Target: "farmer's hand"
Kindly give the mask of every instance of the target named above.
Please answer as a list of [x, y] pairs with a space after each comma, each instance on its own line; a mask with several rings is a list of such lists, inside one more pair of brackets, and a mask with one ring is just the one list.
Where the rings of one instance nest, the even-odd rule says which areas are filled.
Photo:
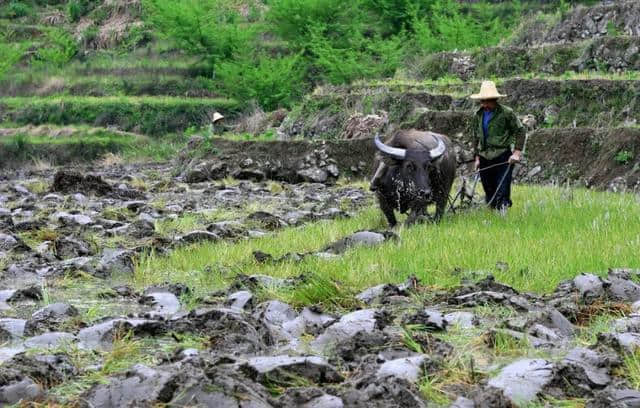
[[522, 158], [521, 155], [521, 151], [519, 150], [514, 150], [512, 154], [509, 159], [509, 164], [514, 164], [512, 163], [520, 162]]
[[477, 171], [479, 169], [480, 165], [480, 157], [478, 156], [475, 157], [474, 167], [474, 171]]

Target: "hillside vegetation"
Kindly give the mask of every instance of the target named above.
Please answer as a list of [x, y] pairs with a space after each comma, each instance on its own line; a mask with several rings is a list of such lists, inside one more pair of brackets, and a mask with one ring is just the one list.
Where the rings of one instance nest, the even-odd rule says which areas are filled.
[[[49, 93], [46, 88], [53, 88], [64, 94], [76, 94], [84, 88], [88, 92], [131, 94], [145, 91], [136, 87], [148, 74], [183, 75], [190, 69], [201, 85], [197, 91], [238, 99], [244, 106], [253, 101], [266, 110], [290, 106], [304, 94], [320, 84], [345, 84], [357, 79], [391, 77], [412, 58], [438, 51], [470, 49], [496, 45], [512, 35], [524, 17], [540, 12], [549, 13], [549, 18], [567, 12], [571, 4], [565, 2], [540, 7], [533, 2], [504, 2], [494, 6], [484, 3], [461, 4], [451, 0], [361, 0], [346, 2], [335, 0], [273, 0], [268, 2], [229, 0], [112, 0], [101, 2], [88, 0], [56, 1], [12, 0], [0, 5], [0, 15], [5, 23], [0, 39], [4, 57], [0, 72], [0, 79], [5, 78], [2, 92], [18, 93], [27, 91], [37, 83], [36, 94]], [[118, 89], [116, 77], [134, 75], [126, 80], [131, 88]]]

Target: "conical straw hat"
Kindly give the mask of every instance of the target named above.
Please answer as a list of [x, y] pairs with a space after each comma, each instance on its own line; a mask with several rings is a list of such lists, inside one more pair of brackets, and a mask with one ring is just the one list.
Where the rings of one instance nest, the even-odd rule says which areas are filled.
[[224, 118], [225, 117], [221, 114], [217, 112], [216, 112], [213, 114], [212, 123], [214, 123]]
[[505, 94], [500, 94], [497, 90], [495, 83], [492, 81], [482, 81], [480, 92], [477, 94], [472, 94], [469, 98], [476, 100], [495, 99], [507, 96]]

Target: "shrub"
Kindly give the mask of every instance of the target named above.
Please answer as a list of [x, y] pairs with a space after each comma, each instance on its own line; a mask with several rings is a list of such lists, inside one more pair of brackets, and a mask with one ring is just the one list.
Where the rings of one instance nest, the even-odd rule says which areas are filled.
[[64, 30], [59, 28], [49, 28], [45, 33], [46, 43], [37, 50], [37, 54], [35, 56], [35, 62], [44, 66], [48, 66], [52, 65], [56, 67], [60, 67], [71, 60], [71, 59], [77, 52], [77, 44], [71, 35]]
[[433, 52], [457, 49], [466, 49], [481, 46], [496, 45], [505, 32], [504, 26], [499, 22], [497, 18], [493, 18], [486, 8], [479, 7], [475, 10], [480, 14], [475, 17], [470, 14], [461, 13], [459, 4], [452, 0], [437, 0], [432, 7], [430, 15], [423, 18], [414, 13], [413, 28], [415, 32], [415, 42], [422, 51]]
[[413, 15], [427, 15], [435, 0], [364, 0], [363, 5], [367, 10], [379, 16], [382, 26], [390, 28], [391, 33], [396, 34], [406, 29], [412, 30]]
[[307, 91], [303, 78], [305, 71], [304, 62], [299, 54], [275, 59], [260, 56], [256, 61], [249, 57], [240, 61], [221, 62], [215, 66], [215, 74], [221, 88], [227, 91], [229, 95], [239, 100], [246, 101], [254, 100], [263, 108], [270, 110], [280, 107], [289, 107], [299, 97]]
[[18, 18], [27, 16], [32, 14], [32, 10], [31, 6], [25, 3], [18, 1], [13, 0], [9, 3], [5, 12], [4, 15], [9, 18]]
[[626, 150], [621, 150], [615, 155], [614, 159], [617, 163], [622, 164], [628, 164], [634, 158], [634, 154], [630, 151]]
[[211, 66], [220, 61], [232, 59], [236, 53], [245, 51], [250, 48], [251, 42], [255, 36], [255, 26], [248, 26], [242, 23], [244, 18], [225, 0], [143, 0], [146, 19], [159, 30], [161, 35], [173, 41], [188, 53], [199, 56], [210, 62]]
[[67, 13], [71, 22], [76, 22], [83, 16], [87, 13], [88, 4], [88, 0], [70, 0], [67, 4]]
[[336, 46], [320, 33], [314, 33], [309, 48], [315, 58], [312, 63], [324, 79], [333, 84], [349, 83], [356, 79], [368, 77], [383, 77], [393, 75], [404, 55], [403, 41], [404, 37], [400, 35], [384, 40], [378, 37], [371, 39], [360, 37], [353, 38], [348, 47], [342, 48]]
[[5, 74], [19, 61], [22, 56], [24, 52], [24, 46], [17, 44], [4, 43], [2, 36], [0, 36], [0, 55], [2, 55], [2, 58], [0, 58], [0, 80], [1, 82]]
[[346, 47], [350, 39], [364, 30], [365, 16], [359, 8], [359, 1], [328, 0], [273, 0], [270, 4], [270, 8], [267, 14], [267, 21], [276, 34], [288, 41], [297, 49], [304, 48], [319, 32], [333, 44], [339, 47]]

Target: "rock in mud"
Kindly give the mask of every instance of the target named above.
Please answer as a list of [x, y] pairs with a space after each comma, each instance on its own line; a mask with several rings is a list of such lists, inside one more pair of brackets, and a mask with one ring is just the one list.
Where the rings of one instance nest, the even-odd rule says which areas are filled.
[[524, 359], [515, 362], [503, 368], [499, 374], [488, 381], [488, 385], [502, 390], [503, 394], [513, 402], [519, 404], [525, 404], [535, 399], [540, 392], [552, 379], [552, 364], [545, 360], [539, 359]]
[[449, 408], [476, 408], [476, 403], [475, 405], [474, 401], [464, 397], [458, 397], [452, 404]]
[[105, 248], [98, 264], [97, 272], [100, 277], [109, 277], [115, 274], [132, 274], [134, 266], [133, 262], [134, 252], [127, 250]]
[[494, 275], [489, 275], [484, 278], [476, 282], [466, 282], [454, 292], [454, 296], [460, 296], [476, 292], [481, 292], [486, 291], [500, 293], [507, 295], [519, 295], [519, 292], [510, 286], [496, 281]]
[[240, 365], [240, 369], [252, 379], [259, 382], [271, 381], [280, 382], [289, 382], [292, 374], [307, 379], [316, 383], [335, 383], [343, 380], [342, 376], [323, 358], [315, 356], [305, 357], [273, 356], [275, 357], [254, 357], [249, 359], [244, 363]]
[[276, 300], [272, 300], [261, 304], [257, 306], [254, 315], [255, 319], [261, 320], [268, 324], [280, 326], [286, 322], [290, 321], [296, 318], [297, 314], [290, 305]]
[[343, 408], [344, 406], [342, 399], [333, 395], [325, 394], [320, 388], [314, 388], [307, 387], [303, 388], [288, 388], [278, 401], [280, 407], [286, 407], [317, 408]]
[[316, 351], [321, 352], [338, 344], [349, 340], [359, 332], [370, 333], [377, 329], [380, 330], [386, 326], [387, 322], [386, 317], [380, 311], [373, 309], [366, 309], [350, 313], [341, 317], [339, 321], [330, 326], [310, 344], [311, 348]]
[[0, 341], [11, 341], [20, 338], [24, 336], [26, 321], [22, 319], [6, 318], [2, 318], [0, 321]]
[[344, 401], [344, 405], [348, 407], [387, 408], [401, 408], [405, 407], [418, 408], [427, 407], [419, 396], [419, 391], [410, 383], [403, 379], [390, 378], [385, 381], [378, 381], [374, 375], [371, 379], [365, 379], [364, 381], [357, 383], [355, 387], [346, 389], [337, 395]]
[[188, 233], [177, 239], [177, 244], [187, 245], [202, 242], [214, 242], [220, 240], [220, 238], [217, 234], [207, 231], [193, 231]]
[[84, 395], [81, 401], [85, 401], [84, 407], [102, 407], [107, 408], [143, 406], [149, 406], [156, 402], [169, 402], [173, 397], [174, 386], [170, 382], [173, 376], [171, 372], [164, 370], [159, 370], [147, 367], [138, 363], [130, 369], [124, 376], [114, 378], [107, 384], [102, 384], [95, 386]]
[[25, 348], [55, 348], [73, 343], [76, 339], [75, 335], [69, 333], [59, 332], [49, 332], [38, 336], [32, 337], [26, 340], [24, 344]]
[[546, 340], [527, 333], [509, 329], [494, 329], [496, 328], [490, 330], [489, 335], [489, 344], [495, 344], [496, 336], [501, 336], [511, 338], [517, 342], [525, 342], [531, 346], [535, 348], [540, 348], [553, 346], [553, 341]]
[[423, 377], [424, 373], [431, 362], [427, 356], [423, 355], [417, 355], [411, 357], [401, 358], [385, 362], [381, 365], [376, 374], [378, 378], [382, 381], [392, 377], [403, 379], [411, 383], [416, 383], [419, 379]]
[[478, 324], [478, 318], [474, 314], [470, 312], [461, 311], [459, 312], [452, 312], [444, 315], [444, 320], [448, 326], [458, 326], [459, 328], [466, 329], [474, 327]]
[[143, 334], [156, 335], [161, 334], [166, 331], [166, 324], [160, 321], [141, 319], [111, 319], [80, 330], [77, 336], [80, 346], [89, 349], [110, 349], [115, 335], [120, 331], [124, 333], [131, 330], [136, 334]]
[[[361, 360], [371, 357], [372, 354], [387, 347], [390, 342], [390, 337], [382, 331], [378, 330], [370, 332], [360, 331], [348, 339], [326, 348], [333, 355], [337, 356], [351, 368], [356, 368], [353, 366], [361, 364]], [[389, 359], [383, 358], [382, 361]], [[376, 370], [378, 366], [374, 366]], [[355, 363], [350, 365], [348, 363]]]
[[184, 174], [184, 178], [185, 182], [191, 184], [204, 182], [209, 180], [209, 172], [206, 163], [201, 163], [190, 169]]
[[0, 233], [0, 250], [5, 251], [9, 251], [13, 249], [19, 245], [19, 243], [18, 239], [13, 236], [8, 234]]
[[381, 233], [369, 231], [359, 231], [347, 237], [335, 242], [323, 249], [323, 252], [334, 254], [341, 254], [350, 248], [358, 246], [373, 246], [378, 245], [389, 239], [397, 239], [397, 236], [391, 232], [387, 232]]
[[268, 230], [274, 230], [285, 227], [287, 226], [286, 222], [279, 217], [264, 211], [258, 211], [251, 214], [247, 217], [247, 221], [254, 222], [264, 228]]
[[554, 368], [554, 378], [552, 383], [548, 385], [548, 389], [558, 389], [562, 392], [554, 392], [565, 397], [581, 397], [592, 394], [594, 390], [602, 389], [611, 383], [610, 369], [620, 364], [619, 359], [613, 355], [605, 355], [589, 349], [581, 348], [576, 348], [571, 350], [563, 360], [556, 364]]
[[634, 352], [640, 348], [640, 334], [627, 332], [628, 333], [603, 333], [598, 336], [598, 344], [602, 344], [613, 348], [619, 351], [630, 353]]
[[140, 299], [140, 303], [151, 305], [155, 308], [151, 312], [152, 317], [158, 316], [169, 317], [177, 313], [180, 309], [180, 302], [176, 296], [172, 293], [166, 292], [158, 292], [154, 293], [151, 293]]
[[379, 303], [387, 303], [389, 297], [400, 296], [406, 296], [406, 290], [401, 290], [398, 286], [391, 284], [382, 284], [366, 289], [356, 296], [357, 299], [369, 305]]
[[207, 231], [215, 234], [221, 238], [226, 239], [232, 239], [240, 237], [245, 233], [245, 229], [241, 223], [237, 221], [222, 221], [220, 222], [214, 223], [207, 226]]
[[297, 171], [297, 175], [303, 180], [307, 182], [318, 183], [325, 183], [329, 177], [328, 173], [324, 170], [319, 168], [314, 167], [312, 168], [303, 169]]
[[144, 219], [139, 219], [130, 224], [127, 229], [128, 234], [134, 238], [141, 239], [153, 236], [155, 233], [155, 225], [151, 221]]
[[17, 378], [16, 374], [29, 378], [33, 380], [40, 385], [47, 388], [57, 385], [78, 374], [77, 370], [71, 361], [69, 357], [64, 354], [45, 354], [28, 356], [25, 352], [17, 355], [5, 362], [0, 367], [0, 378], [7, 376]]
[[244, 169], [238, 169], [234, 170], [231, 174], [232, 177], [239, 180], [250, 180], [258, 182], [266, 179], [266, 175], [262, 170], [258, 169], [250, 169], [246, 168]]
[[612, 326], [615, 331], [619, 333], [631, 332], [636, 333], [640, 333], [640, 316], [632, 315], [633, 316], [618, 319], [613, 322]]
[[91, 250], [88, 244], [82, 241], [69, 237], [65, 237], [54, 240], [54, 248], [55, 254], [58, 259], [64, 259], [73, 258], [90, 255], [91, 254]]
[[516, 295], [511, 295], [503, 293], [491, 291], [479, 291], [449, 298], [449, 304], [455, 304], [466, 307], [472, 307], [499, 304], [510, 306], [521, 311], [532, 311], [534, 308], [524, 297]]
[[597, 393], [595, 398], [587, 402], [586, 408], [640, 408], [640, 391], [631, 389], [626, 389], [608, 388]]
[[40, 385], [36, 384], [32, 379], [22, 376], [17, 373], [11, 377], [4, 374], [0, 380], [0, 404], [5, 405], [5, 404], [10, 405], [16, 404], [22, 401], [32, 401], [37, 399], [43, 395], [43, 391]]
[[424, 309], [403, 319], [403, 324], [409, 324], [413, 325], [415, 324], [423, 326], [426, 330], [439, 331], [445, 331], [448, 324], [441, 312], [434, 310]]
[[194, 357], [173, 365], [152, 368], [139, 364], [132, 367], [127, 373], [110, 378], [109, 384], [98, 384], [81, 396], [82, 406], [87, 408], [92, 407], [117, 408], [124, 407], [142, 407], [162, 405], [186, 407], [190, 406], [242, 408], [269, 408], [273, 406], [267, 402], [267, 392], [262, 386], [247, 379], [241, 379], [233, 372], [227, 372], [223, 367], [218, 367]]
[[601, 297], [604, 293], [605, 283], [601, 278], [595, 275], [591, 274], [580, 274], [574, 278], [573, 282], [581, 298], [586, 301], [590, 301], [597, 298]]
[[95, 223], [93, 219], [87, 215], [79, 214], [72, 214], [65, 212], [58, 212], [51, 216], [54, 221], [59, 222], [62, 226], [77, 227], [85, 227], [91, 225]]
[[235, 279], [231, 286], [234, 289], [245, 289], [254, 290], [262, 288], [282, 288], [294, 286], [296, 282], [294, 279], [286, 279], [278, 278], [266, 275], [250, 275], [250, 276], [239, 274]]
[[629, 302], [634, 302], [640, 300], [640, 285], [637, 284], [629, 279], [625, 279], [618, 277], [613, 277], [609, 276], [610, 285], [607, 290], [610, 297], [615, 300]]
[[244, 310], [250, 309], [252, 307], [253, 299], [253, 294], [249, 291], [240, 291], [230, 294], [227, 298], [226, 302], [226, 306], [233, 309]]
[[268, 347], [274, 342], [269, 329], [264, 323], [256, 320], [251, 316], [236, 309], [224, 308], [208, 308], [206, 309], [197, 309], [178, 319], [174, 318], [171, 324], [171, 329], [180, 333], [194, 333], [210, 336], [210, 343], [217, 352], [224, 353], [231, 353], [235, 355], [244, 355], [261, 353], [267, 351]]
[[78, 315], [77, 309], [71, 305], [66, 303], [53, 303], [33, 313], [32, 317], [27, 322], [25, 326], [25, 333], [28, 335], [33, 335], [43, 333], [49, 331], [56, 331], [62, 323]]
[[91, 193], [100, 196], [106, 195], [112, 192], [113, 190], [112, 186], [105, 182], [100, 176], [92, 175], [83, 176], [80, 172], [61, 170], [56, 173], [51, 188], [51, 192], [57, 192], [66, 193], [66, 194], [79, 192], [84, 194]]
[[11, 308], [10, 303], [17, 302], [25, 300], [42, 300], [42, 293], [41, 289], [37, 286], [32, 286], [27, 288], [19, 289], [10, 289], [0, 290], [0, 311], [4, 310], [8, 310]]

